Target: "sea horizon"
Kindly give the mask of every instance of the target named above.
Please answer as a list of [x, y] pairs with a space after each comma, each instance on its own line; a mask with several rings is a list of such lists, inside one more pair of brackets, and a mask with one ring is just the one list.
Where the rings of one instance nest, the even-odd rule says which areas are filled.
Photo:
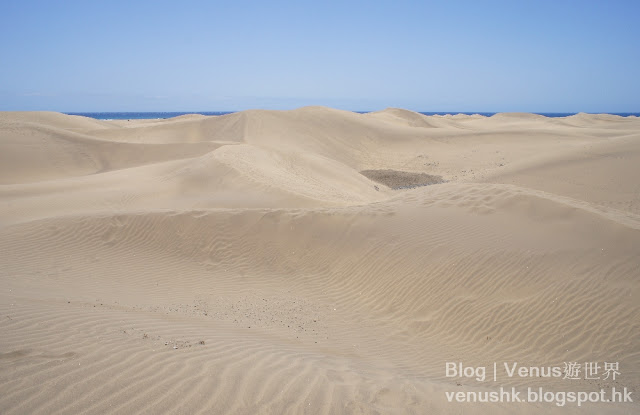
[[[195, 114], [209, 116], [218, 116], [241, 112], [241, 110], [236, 111], [135, 111], [113, 112], [66, 112], [62, 111], [63, 114], [81, 116], [102, 120], [152, 119], [166, 119], [186, 115]], [[624, 117], [633, 116], [640, 117], [640, 112], [527, 112], [529, 113], [552, 118], [559, 118], [571, 116], [581, 113], [615, 115]], [[418, 113], [429, 116], [436, 115], [455, 115], [459, 114], [470, 115], [480, 115], [489, 117], [500, 113], [511, 112], [509, 111], [490, 112], [474, 111], [415, 111]], [[376, 111], [354, 111], [352, 112], [364, 114]]]

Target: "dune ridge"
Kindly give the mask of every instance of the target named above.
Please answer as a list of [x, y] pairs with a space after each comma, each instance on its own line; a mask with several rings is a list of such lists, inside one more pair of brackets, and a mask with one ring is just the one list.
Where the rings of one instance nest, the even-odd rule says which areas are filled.
[[[618, 361], [622, 375], [616, 382], [538, 378], [500, 378], [500, 386], [580, 391], [613, 386], [640, 392], [640, 150], [640, 119], [583, 113], [563, 119], [516, 113], [484, 116], [429, 116], [394, 108], [364, 115], [319, 106], [286, 111], [253, 110], [219, 116], [184, 116], [163, 120], [101, 121], [53, 113], [0, 113], [0, 328], [0, 413], [296, 413], [479, 413], [636, 413], [636, 403], [574, 405], [494, 403], [476, 404], [448, 403], [444, 392], [496, 390], [495, 384], [445, 376], [445, 361], [490, 367], [495, 362], [516, 361], [525, 366], [561, 365], [567, 361]], [[441, 177], [446, 182], [409, 189], [392, 189], [360, 173], [371, 169], [405, 172], [407, 177]]]

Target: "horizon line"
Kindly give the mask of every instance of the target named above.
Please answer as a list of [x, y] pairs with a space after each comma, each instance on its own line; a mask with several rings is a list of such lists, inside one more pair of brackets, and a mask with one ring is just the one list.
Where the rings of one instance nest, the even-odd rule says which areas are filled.
[[30, 112], [47, 111], [64, 113], [69, 114], [80, 114], [129, 113], [183, 113], [187, 114], [191, 113], [195, 114], [204, 113], [233, 113], [245, 111], [259, 110], [270, 111], [292, 111], [304, 108], [313, 107], [317, 107], [333, 109], [358, 113], [368, 113], [382, 111], [389, 109], [398, 109], [410, 111], [418, 113], [453, 113], [483, 114], [516, 113], [545, 114], [578, 114], [582, 113], [589, 114], [640, 114], [640, 111], [539, 111], [505, 110], [496, 111], [486, 110], [480, 111], [470, 110], [441, 110], [437, 111], [429, 110], [412, 110], [400, 107], [387, 107], [383, 109], [365, 110], [358, 110], [344, 109], [326, 106], [303, 106], [291, 109], [252, 108], [242, 109], [208, 110], [115, 110], [85, 111], [41, 110], [15, 110], [18, 112]]

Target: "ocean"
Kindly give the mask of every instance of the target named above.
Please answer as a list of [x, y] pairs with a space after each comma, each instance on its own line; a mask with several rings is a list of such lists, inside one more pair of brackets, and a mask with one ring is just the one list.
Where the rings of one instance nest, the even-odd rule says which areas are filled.
[[64, 114], [72, 115], [76, 115], [88, 117], [101, 120], [115, 120], [138, 119], [166, 119], [188, 114], [215, 115], [223, 115], [235, 112], [236, 111], [194, 111], [182, 112], [176, 111], [178, 112], [67, 112]]
[[[223, 115], [232, 113], [236, 111], [193, 111], [183, 112], [178, 111], [174, 112], [68, 112], [65, 114], [83, 116], [101, 120], [114, 120], [137, 119], [163, 119], [175, 117], [188, 114], [215, 115]], [[419, 112], [425, 115], [446, 115], [465, 114], [470, 115], [477, 114], [485, 116], [491, 116], [496, 114], [496, 112]], [[574, 115], [577, 113], [534, 113], [548, 117], [564, 117]], [[640, 113], [607, 113], [609, 114], [623, 116], [640, 116]], [[359, 113], [366, 113], [369, 111], [355, 111]]]

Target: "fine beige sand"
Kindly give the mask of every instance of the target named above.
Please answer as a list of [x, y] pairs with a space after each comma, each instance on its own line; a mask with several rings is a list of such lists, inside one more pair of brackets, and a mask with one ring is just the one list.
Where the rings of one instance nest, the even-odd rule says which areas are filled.
[[[163, 120], [101, 121], [56, 113], [0, 113], [0, 414], [437, 414], [640, 413], [640, 201], [640, 118], [581, 114], [564, 118], [509, 113], [492, 116], [427, 116], [396, 108], [363, 115], [321, 107], [307, 107], [291, 111], [249, 111], [214, 117], [192, 115]], [[493, 392], [500, 387], [541, 388], [555, 392], [629, 388], [634, 403], [567, 403], [563, 408], [551, 403], [448, 403], [446, 392]], [[493, 363], [514, 362], [527, 367], [563, 366], [563, 362], [618, 362], [617, 380], [564, 379], [560, 377], [491, 377]], [[446, 376], [446, 362], [487, 367], [487, 380]], [[381, 169], [397, 190], [359, 173]], [[414, 187], [419, 178], [440, 176], [445, 183]]]

